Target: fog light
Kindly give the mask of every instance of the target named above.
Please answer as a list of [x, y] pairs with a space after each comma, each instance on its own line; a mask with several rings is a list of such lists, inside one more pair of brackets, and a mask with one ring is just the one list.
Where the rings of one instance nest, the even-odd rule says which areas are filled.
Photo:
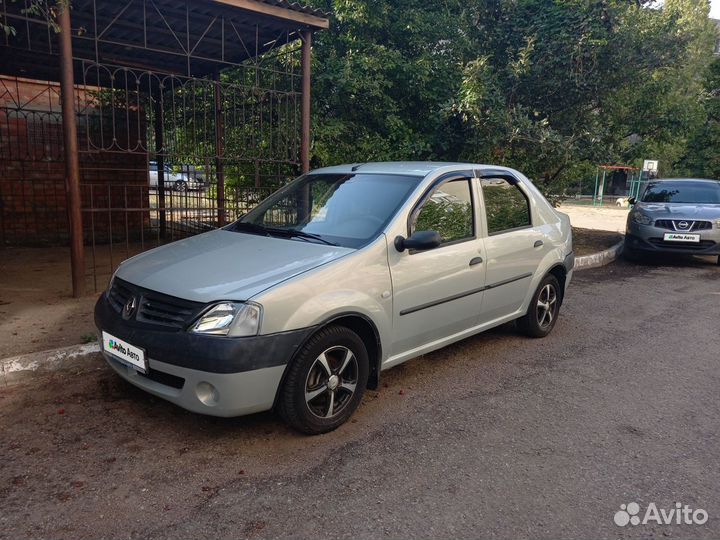
[[217, 389], [211, 384], [207, 382], [200, 382], [196, 387], [196, 394], [198, 398], [203, 404], [208, 406], [212, 406], [216, 405], [219, 399], [219, 393]]

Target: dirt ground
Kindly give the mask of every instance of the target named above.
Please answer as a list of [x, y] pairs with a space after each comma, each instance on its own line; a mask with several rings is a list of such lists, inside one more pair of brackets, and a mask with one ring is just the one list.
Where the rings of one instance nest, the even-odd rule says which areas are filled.
[[573, 227], [573, 247], [576, 256], [582, 256], [602, 251], [618, 243], [623, 238], [619, 233], [611, 231], [598, 230]]
[[[0, 248], [0, 358], [61, 347], [85, 342], [94, 337], [94, 328], [92, 320], [92, 311], [97, 295], [93, 292], [79, 299], [72, 298], [69, 257], [69, 249], [62, 248]], [[106, 280], [98, 283], [99, 288], [104, 288], [107, 277], [103, 275], [99, 278]], [[88, 288], [91, 292], [93, 288], [92, 280], [88, 279]]]
[[578, 227], [588, 229], [611, 231], [618, 232], [624, 234], [625, 230], [627, 217], [629, 209], [610, 206], [597, 207], [587, 206], [580, 206], [569, 204], [564, 204], [560, 206], [559, 210], [569, 216], [573, 227]]

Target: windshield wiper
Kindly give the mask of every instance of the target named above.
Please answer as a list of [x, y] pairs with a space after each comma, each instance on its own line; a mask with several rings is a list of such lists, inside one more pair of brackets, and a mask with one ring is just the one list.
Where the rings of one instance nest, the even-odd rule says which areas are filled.
[[320, 242], [327, 245], [337, 246], [338, 244], [326, 240], [319, 235], [298, 230], [267, 227], [256, 223], [239, 221], [234, 224], [231, 230], [236, 231], [243, 230], [251, 233], [260, 234], [266, 236], [270, 236], [274, 235], [287, 238], [296, 237]]
[[237, 232], [242, 229], [243, 230], [252, 233], [260, 234], [266, 236], [270, 236], [268, 229], [264, 226], [249, 222], [242, 222], [240, 221], [233, 224], [231, 230]]
[[329, 241], [323, 238], [319, 235], [313, 233], [309, 233], [301, 230], [290, 229], [270, 228], [264, 229], [270, 234], [276, 234], [290, 238], [293, 237], [299, 237], [299, 238], [315, 240], [324, 244], [332, 246], [337, 246], [337, 244]]

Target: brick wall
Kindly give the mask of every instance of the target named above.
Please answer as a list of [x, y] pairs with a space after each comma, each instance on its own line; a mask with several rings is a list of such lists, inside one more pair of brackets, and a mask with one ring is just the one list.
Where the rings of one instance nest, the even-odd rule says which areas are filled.
[[[58, 85], [52, 83], [0, 77], [0, 243], [7, 245], [60, 245], [68, 242], [64, 155]], [[149, 204], [147, 186], [147, 153], [111, 152], [93, 151], [88, 140], [83, 117], [78, 118], [78, 137], [85, 240], [103, 242], [112, 239], [139, 236], [141, 227], [148, 225], [147, 212], [125, 212], [125, 208], [147, 208]], [[84, 93], [78, 92], [78, 109], [86, 106]], [[128, 126], [115, 126], [116, 135], [121, 136]], [[145, 132], [134, 128], [130, 125], [130, 133]]]

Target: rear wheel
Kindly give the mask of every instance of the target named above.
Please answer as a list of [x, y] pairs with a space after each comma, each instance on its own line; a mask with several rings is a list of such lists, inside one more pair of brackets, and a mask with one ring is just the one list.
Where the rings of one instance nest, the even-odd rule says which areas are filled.
[[553, 329], [559, 314], [561, 299], [561, 292], [558, 280], [552, 275], [547, 275], [541, 282], [532, 298], [526, 314], [521, 318], [517, 322], [518, 327], [522, 332], [530, 337], [539, 338], [547, 336]]
[[348, 328], [340, 326], [331, 326], [316, 333], [303, 348], [290, 366], [278, 398], [278, 413], [291, 426], [299, 431], [309, 434], [318, 434], [336, 429], [350, 417], [360, 404], [367, 384], [369, 369], [368, 353], [360, 337]]

